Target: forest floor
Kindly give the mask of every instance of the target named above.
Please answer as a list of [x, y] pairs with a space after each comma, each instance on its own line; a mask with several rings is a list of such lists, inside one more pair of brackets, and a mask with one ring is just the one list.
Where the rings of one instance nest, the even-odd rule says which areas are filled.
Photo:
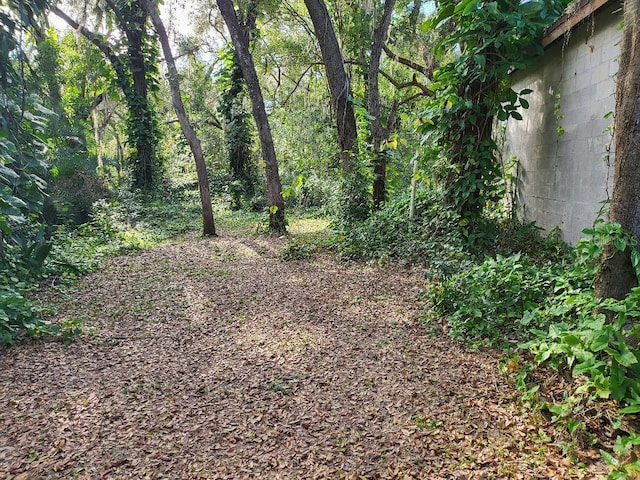
[[228, 236], [205, 240], [193, 234], [135, 255], [112, 258], [102, 270], [82, 278], [66, 296], [55, 290], [43, 296], [56, 308], [50, 319], [62, 321], [84, 320], [86, 333], [68, 345], [56, 340], [28, 341], [0, 352], [0, 478], [14, 480], [61, 478], [98, 479], [342, 479], [603, 479], [605, 470], [596, 451], [564, 445], [550, 426], [519, 403], [519, 394], [498, 367], [500, 353], [471, 350], [444, 335], [429, 333], [419, 321], [423, 278], [418, 270], [340, 263], [329, 254], [317, 254], [305, 260], [284, 261], [279, 253], [286, 240], [262, 236]]

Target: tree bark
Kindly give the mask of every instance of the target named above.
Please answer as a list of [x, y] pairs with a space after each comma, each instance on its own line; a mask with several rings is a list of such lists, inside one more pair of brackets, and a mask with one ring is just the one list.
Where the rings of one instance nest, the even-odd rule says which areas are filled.
[[414, 0], [413, 6], [410, 14], [409, 21], [410, 19], [410, 24], [413, 30], [413, 33], [416, 33], [417, 25], [422, 5], [422, 0]]
[[195, 160], [198, 183], [203, 215], [203, 235], [208, 236], [216, 236], [216, 232], [208, 180], [206, 164], [199, 139], [189, 120], [184, 107], [181, 94], [178, 73], [166, 30], [155, 5], [152, 0], [142, 0], [142, 4], [149, 15], [158, 35], [167, 65], [168, 73], [167, 77], [170, 85], [173, 106], [184, 135], [188, 142]]
[[[640, 243], [640, 148], [640, 0], [625, 0], [624, 5], [624, 27], [617, 79], [616, 102], [614, 128], [615, 155], [614, 184], [609, 213], [609, 221], [618, 223]], [[613, 245], [609, 244], [605, 248], [601, 261], [600, 269], [595, 284], [595, 293], [598, 297], [623, 299], [638, 282], [631, 260], [629, 247], [623, 252], [617, 250]]]
[[142, 133], [135, 136], [136, 142], [135, 149], [136, 153], [133, 158], [134, 168], [134, 185], [139, 188], [148, 188], [154, 185], [156, 181], [156, 152], [157, 140], [155, 119], [149, 99], [148, 74], [144, 56], [144, 44], [146, 33], [146, 26], [147, 14], [138, 0], [134, 0], [129, 5], [129, 10], [126, 20], [120, 27], [127, 37], [127, 57], [133, 83], [133, 91], [130, 97], [134, 97], [135, 101], [129, 105], [129, 110], [133, 115], [133, 121]]
[[344, 67], [344, 60], [328, 10], [323, 0], [303, 0], [306, 6], [312, 21], [324, 64], [337, 126], [339, 154], [343, 172], [342, 186], [341, 213], [346, 219], [359, 220], [366, 218], [369, 212], [367, 188], [366, 181], [359, 171], [358, 158], [357, 128], [352, 101], [352, 95], [349, 78]]
[[261, 145], [262, 157], [264, 161], [267, 186], [267, 201], [269, 209], [269, 230], [275, 233], [286, 233], [286, 225], [281, 183], [272, 135], [258, 78], [252, 56], [249, 50], [249, 40], [248, 35], [240, 26], [233, 4], [232, 0], [216, 0], [219, 9], [225, 21], [241, 66], [251, 101], [253, 114], [256, 124]]
[[343, 170], [348, 173], [352, 173], [357, 169], [356, 160], [358, 151], [357, 140], [357, 131], [354, 111], [350, 99], [352, 95], [349, 78], [344, 67], [344, 60], [342, 54], [328, 10], [323, 0], [303, 0], [306, 6], [312, 21], [321, 52], [337, 121], [338, 142]]
[[375, 209], [381, 208], [386, 199], [386, 171], [388, 159], [386, 151], [381, 147], [390, 134], [394, 121], [390, 116], [384, 126], [382, 120], [382, 116], [379, 85], [378, 79], [383, 48], [390, 26], [395, 0], [385, 0], [382, 17], [378, 26], [374, 31], [373, 43], [371, 48], [368, 72], [368, 112], [371, 118], [370, 122], [371, 138], [375, 156], [373, 160], [374, 167], [373, 204]]

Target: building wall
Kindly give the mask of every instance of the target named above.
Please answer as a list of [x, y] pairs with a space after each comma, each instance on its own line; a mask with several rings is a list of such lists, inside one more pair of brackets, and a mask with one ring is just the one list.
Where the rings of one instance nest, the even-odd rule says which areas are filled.
[[[516, 215], [522, 220], [535, 222], [546, 230], [558, 227], [565, 242], [574, 243], [582, 236], [581, 230], [592, 226], [611, 190], [613, 170], [613, 157], [608, 152], [613, 146], [610, 128], [614, 117], [604, 117], [615, 108], [615, 77], [621, 32], [618, 27], [621, 20], [620, 3], [612, 2], [573, 30], [549, 46], [537, 66], [527, 71], [516, 72], [513, 77], [513, 88], [517, 91], [528, 88], [534, 91], [527, 98], [531, 108], [522, 112], [523, 122], [511, 119], [507, 122], [503, 158], [507, 160], [514, 156], [518, 159], [515, 194]], [[563, 136], [556, 133], [559, 125], [564, 131]], [[554, 113], [558, 106], [561, 119]]]

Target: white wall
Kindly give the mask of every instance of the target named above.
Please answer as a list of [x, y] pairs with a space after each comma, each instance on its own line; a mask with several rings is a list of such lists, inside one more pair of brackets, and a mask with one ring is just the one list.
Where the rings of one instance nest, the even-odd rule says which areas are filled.
[[[518, 162], [516, 198], [516, 212], [519, 219], [535, 222], [546, 230], [558, 227], [565, 242], [574, 243], [582, 236], [581, 231], [592, 225], [611, 190], [613, 171], [613, 155], [607, 160], [607, 149], [613, 145], [609, 128], [614, 118], [603, 118], [615, 108], [615, 77], [621, 32], [618, 28], [621, 18], [620, 6], [614, 1], [612, 6], [607, 7], [550, 46], [535, 68], [513, 74], [513, 88], [518, 91], [529, 87], [534, 92], [527, 97], [531, 108], [522, 111], [523, 121], [509, 120], [506, 125], [506, 142], [502, 152], [504, 160], [516, 155]], [[562, 119], [556, 119], [553, 108], [557, 102]], [[558, 123], [565, 130], [564, 136], [556, 133]]]

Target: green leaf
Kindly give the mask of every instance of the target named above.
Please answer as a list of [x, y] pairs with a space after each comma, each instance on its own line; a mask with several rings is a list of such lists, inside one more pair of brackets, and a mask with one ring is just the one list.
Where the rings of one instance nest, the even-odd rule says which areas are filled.
[[608, 348], [604, 350], [611, 354], [618, 363], [626, 367], [629, 367], [634, 364], [638, 363], [636, 356], [629, 350], [628, 346], [624, 342], [617, 345], [619, 350], [620, 351]]
[[635, 404], [618, 410], [618, 413], [625, 415], [626, 414], [631, 414], [640, 413], [640, 404]]
[[614, 238], [612, 242], [614, 246], [617, 250], [622, 252], [626, 250], [627, 246], [627, 242], [622, 238]]
[[482, 68], [484, 68], [486, 64], [486, 59], [484, 55], [477, 54], [473, 56], [473, 57], [476, 63]]
[[603, 350], [607, 347], [608, 347], [610, 338], [608, 334], [603, 334], [599, 336], [591, 343], [590, 348], [592, 351], [597, 352]]
[[573, 346], [579, 345], [580, 344], [580, 340], [576, 335], [571, 334], [564, 336], [561, 340], [568, 345]]

